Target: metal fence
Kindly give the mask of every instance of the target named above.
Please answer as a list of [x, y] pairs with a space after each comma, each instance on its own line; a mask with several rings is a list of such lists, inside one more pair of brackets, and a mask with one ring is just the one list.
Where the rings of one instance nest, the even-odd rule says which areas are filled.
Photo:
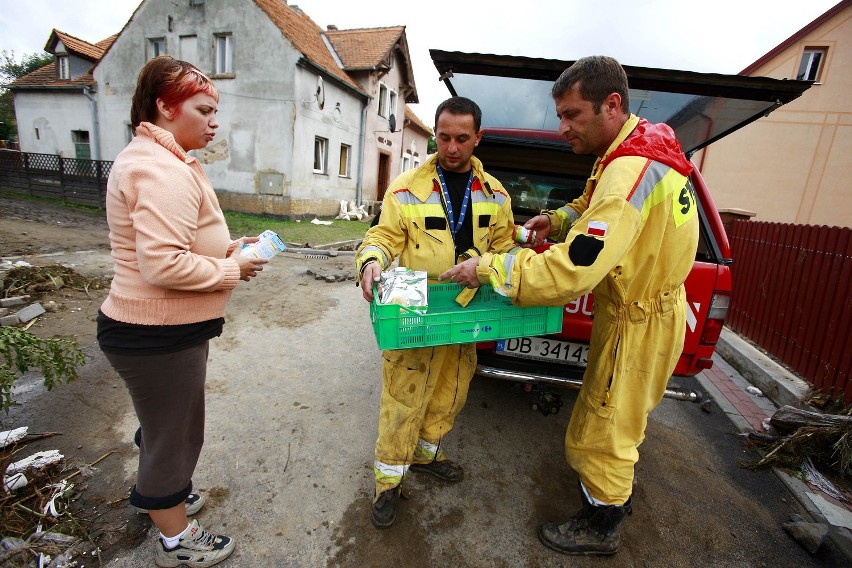
[[730, 234], [734, 266], [732, 271], [734, 293], [727, 323], [732, 330], [749, 339], [789, 367], [820, 391], [852, 405], [852, 385], [849, 381], [852, 362], [852, 230], [848, 228], [746, 221], [735, 221]]
[[100, 207], [105, 205], [106, 183], [113, 161], [85, 160], [61, 157], [57, 155], [19, 152], [10, 150], [0, 150], [0, 188], [32, 196], [56, 198], [70, 203]]

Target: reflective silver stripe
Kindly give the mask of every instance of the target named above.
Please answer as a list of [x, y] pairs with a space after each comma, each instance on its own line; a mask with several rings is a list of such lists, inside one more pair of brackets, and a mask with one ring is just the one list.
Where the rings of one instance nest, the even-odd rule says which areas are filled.
[[434, 459], [437, 454], [438, 450], [438, 445], [430, 443], [420, 438], [418, 441], [418, 445], [423, 451], [426, 455]]
[[638, 186], [635, 189], [628, 202], [641, 212], [646, 199], [653, 193], [655, 189], [662, 180], [673, 168], [660, 162], [652, 161], [650, 166], [644, 172]]
[[572, 225], [579, 219], [580, 215], [577, 211], [573, 209], [566, 206], [562, 206], [557, 210], [561, 211], [566, 214], [570, 221]]
[[500, 206], [504, 205], [508, 197], [508, 196], [494, 190], [490, 195], [483, 190], [478, 190], [476, 191], [472, 191], [471, 196], [472, 201], [476, 203], [485, 202], [493, 202]]
[[381, 263], [383, 267], [388, 267], [390, 263], [382, 250], [378, 247], [370, 245], [363, 248], [361, 252], [360, 258], [366, 258], [369, 256], [377, 256], [381, 259]]
[[390, 477], [403, 477], [409, 468], [409, 465], [394, 465], [386, 464], [377, 460], [374, 463], [374, 468], [380, 472], [383, 475]]
[[406, 189], [394, 192], [393, 194], [402, 206], [433, 204], [442, 205], [442, 200], [439, 192], [432, 191], [424, 202], [416, 197], [413, 193]]

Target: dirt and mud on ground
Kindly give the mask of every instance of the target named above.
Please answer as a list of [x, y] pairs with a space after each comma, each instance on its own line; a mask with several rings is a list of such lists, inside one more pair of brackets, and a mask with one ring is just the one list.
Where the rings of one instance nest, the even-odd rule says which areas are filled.
[[[317, 259], [289, 253], [276, 256], [257, 280], [239, 285], [229, 303], [224, 334], [210, 343], [205, 446], [193, 482], [209, 501], [198, 517], [203, 526], [238, 538], [237, 550], [225, 566], [359, 567], [400, 566], [411, 568], [451, 565], [463, 568], [502, 567], [598, 566], [598, 559], [564, 557], [543, 547], [535, 537], [540, 523], [564, 520], [579, 507], [575, 476], [564, 462], [562, 444], [575, 393], [563, 391], [565, 405], [558, 415], [545, 417], [530, 410], [523, 394], [510, 383], [475, 378], [466, 407], [443, 447], [465, 466], [465, 481], [452, 485], [410, 475], [411, 500], [402, 502], [395, 527], [380, 532], [371, 525], [372, 460], [380, 390], [381, 356], [375, 344], [366, 303], [354, 283], [352, 255]], [[739, 466], [758, 457], [742, 445], [731, 423], [717, 407], [665, 400], [651, 417], [637, 472], [633, 514], [624, 525], [622, 551], [607, 563], [613, 567], [814, 567], [846, 565], [831, 546], [812, 557], [784, 533], [781, 524], [804, 512], [770, 470], [751, 471]], [[40, 317], [29, 330], [43, 337], [75, 334], [87, 359], [76, 382], [45, 392], [38, 376], [26, 375], [14, 393], [19, 404], [0, 417], [0, 431], [27, 425], [31, 433], [55, 432], [59, 435], [28, 443], [23, 454], [57, 448], [66, 458], [66, 475], [84, 469], [71, 480], [80, 494], [76, 505], [100, 547], [102, 564], [118, 568], [150, 565], [155, 532], [146, 516], [131, 512], [126, 499], [134, 478], [137, 451], [131, 440], [137, 424], [126, 390], [95, 343], [95, 316], [107, 289], [58, 289], [43, 297], [60, 305], [57, 311]], [[0, 198], [0, 256], [44, 266], [59, 260], [85, 275], [109, 275], [108, 231], [102, 213]], [[699, 388], [695, 379], [677, 379], [677, 387]]]

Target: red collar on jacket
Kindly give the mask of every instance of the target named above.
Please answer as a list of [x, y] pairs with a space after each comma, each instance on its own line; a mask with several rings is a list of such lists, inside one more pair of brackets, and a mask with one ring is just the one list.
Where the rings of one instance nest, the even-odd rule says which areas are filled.
[[600, 165], [601, 170], [607, 166], [613, 159], [624, 156], [640, 156], [666, 164], [685, 176], [689, 176], [693, 169], [693, 165], [686, 157], [672, 129], [666, 123], [653, 124], [640, 117], [638, 125], [619, 146], [603, 159]]

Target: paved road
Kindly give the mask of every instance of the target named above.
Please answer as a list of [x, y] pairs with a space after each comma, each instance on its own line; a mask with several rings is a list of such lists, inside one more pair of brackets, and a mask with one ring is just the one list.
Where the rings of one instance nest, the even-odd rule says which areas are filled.
[[[194, 482], [210, 499], [199, 518], [204, 526], [238, 537], [238, 550], [225, 567], [400, 566], [515, 567], [598, 566], [600, 559], [564, 557], [538, 543], [535, 532], [542, 522], [563, 520], [579, 507], [575, 476], [569, 471], [562, 454], [562, 439], [576, 394], [563, 391], [565, 405], [558, 415], [546, 417], [531, 411], [524, 396], [511, 383], [476, 378], [467, 405], [446, 445], [448, 453], [466, 466], [466, 480], [450, 487], [430, 478], [411, 476], [412, 500], [403, 502], [396, 526], [378, 532], [368, 520], [373, 477], [371, 467], [380, 389], [380, 354], [376, 348], [365, 302], [351, 282], [319, 283], [306, 275], [306, 262], [282, 258], [270, 264], [264, 275], [267, 299], [259, 303], [257, 289], [239, 288], [231, 301], [224, 335], [212, 343], [208, 376], [207, 439]], [[736, 428], [717, 404], [706, 413], [699, 404], [665, 400], [652, 415], [637, 471], [634, 513], [624, 526], [622, 550], [607, 566], [827, 567], [845, 565], [845, 559], [830, 544], [815, 557], [808, 554], [785, 534], [780, 525], [803, 510], [771, 470], [751, 471], [740, 466], [758, 457], [742, 445]], [[111, 557], [108, 566], [134, 568], [150, 564], [154, 529], [144, 544]], [[137, 424], [131, 410], [110, 424], [128, 443]], [[307, 300], [325, 307], [314, 318], [288, 319]], [[677, 386], [703, 390], [699, 380], [678, 378]], [[136, 466], [132, 451], [124, 451], [128, 476]], [[92, 351], [91, 369], [104, 369], [99, 352]]]

